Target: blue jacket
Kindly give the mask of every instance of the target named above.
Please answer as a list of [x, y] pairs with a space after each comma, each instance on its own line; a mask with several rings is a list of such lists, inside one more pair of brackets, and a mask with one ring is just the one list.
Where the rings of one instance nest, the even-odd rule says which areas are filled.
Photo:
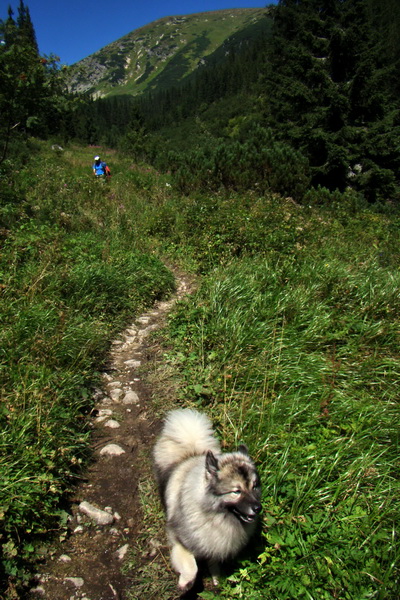
[[96, 176], [100, 176], [105, 174], [106, 170], [106, 163], [102, 161], [98, 162], [100, 163], [94, 163], [92, 168], [94, 169], [95, 173]]

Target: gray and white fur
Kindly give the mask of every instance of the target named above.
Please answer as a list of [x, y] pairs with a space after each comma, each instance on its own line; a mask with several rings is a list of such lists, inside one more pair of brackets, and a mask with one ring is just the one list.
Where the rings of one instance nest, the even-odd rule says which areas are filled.
[[245, 446], [240, 446], [237, 452], [223, 454], [213, 431], [211, 421], [203, 414], [191, 409], [180, 409], [168, 413], [160, 436], [154, 448], [153, 454], [156, 477], [166, 512], [168, 537], [171, 548], [171, 563], [179, 575], [179, 588], [183, 591], [190, 589], [195, 581], [198, 569], [196, 559], [207, 559], [215, 584], [217, 579], [218, 563], [234, 556], [247, 544], [256, 527], [257, 517], [261, 510], [261, 493], [259, 477]]

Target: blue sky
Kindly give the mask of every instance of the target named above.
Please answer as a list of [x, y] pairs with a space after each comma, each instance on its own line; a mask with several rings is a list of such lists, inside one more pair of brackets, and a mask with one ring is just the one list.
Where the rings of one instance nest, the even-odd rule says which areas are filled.
[[[35, 28], [40, 54], [54, 54], [58, 56], [62, 64], [73, 64], [132, 31], [162, 17], [223, 9], [254, 7], [263, 7], [270, 4], [275, 4], [277, 0], [176, 0], [168, 2], [157, 0], [96, 0], [92, 2], [85, 0], [24, 0], [30, 11], [32, 21]], [[7, 6], [11, 5], [16, 19], [19, 0], [9, 0], [8, 4], [1, 2], [0, 19], [7, 19]]]

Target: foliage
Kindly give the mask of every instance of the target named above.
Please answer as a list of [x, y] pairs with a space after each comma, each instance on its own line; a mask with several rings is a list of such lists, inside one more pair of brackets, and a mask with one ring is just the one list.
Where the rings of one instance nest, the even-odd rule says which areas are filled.
[[[93, 387], [100, 382], [100, 374], [113, 336], [138, 312], [173, 289], [173, 276], [147, 249], [127, 215], [134, 215], [135, 197], [117, 198], [112, 188], [91, 179], [92, 150], [86, 150], [80, 159], [76, 152], [64, 152], [62, 162], [57, 154], [43, 153], [43, 145], [37, 144], [40, 153], [12, 177], [18, 184], [20, 201], [17, 205], [13, 196], [2, 207], [2, 250], [0, 263], [1, 319], [0, 363], [2, 404], [0, 414], [2, 434], [0, 446], [0, 506], [0, 541], [3, 552], [0, 569], [3, 593], [5, 582], [26, 582], [31, 565], [55, 531], [63, 536], [62, 525], [67, 516], [60, 506], [88, 458], [89, 432], [87, 416], [91, 409]], [[71, 164], [84, 159], [87, 175], [80, 175], [78, 166], [72, 175]]]
[[30, 16], [28, 7], [21, 0], [18, 10], [19, 15], [16, 22], [10, 9], [7, 21], [0, 23], [0, 85], [1, 89], [0, 100], [0, 110], [2, 117], [0, 128], [0, 163], [6, 159], [15, 137], [20, 138], [28, 134], [38, 135], [43, 137], [58, 130], [68, 103], [62, 73], [58, 66], [58, 60], [56, 56], [43, 57], [39, 55], [34, 29]]
[[217, 191], [221, 188], [243, 190], [255, 189], [260, 193], [270, 191], [297, 198], [302, 198], [309, 184], [309, 179], [307, 175], [307, 161], [300, 153], [274, 139], [271, 131], [255, 126], [239, 134], [235, 139], [215, 140], [215, 144], [207, 148], [182, 154], [171, 152], [168, 158], [174, 182], [180, 191], [184, 193], [198, 189], [203, 190], [207, 189]]
[[[182, 192], [226, 188], [274, 190], [301, 200], [309, 181], [314, 187], [343, 192], [349, 187], [370, 202], [397, 201], [399, 194], [399, 163], [398, 150], [400, 135], [398, 90], [399, 52], [390, 18], [398, 25], [399, 13], [392, 0], [384, 0], [378, 5], [370, 0], [302, 0], [298, 2], [282, 0], [277, 7], [268, 7], [264, 16], [231, 36], [223, 48], [208, 56], [190, 76], [166, 79], [148, 74], [151, 81], [147, 92], [133, 97], [121, 82], [117, 82], [118, 95], [94, 101], [78, 99], [67, 116], [62, 135], [88, 143], [105, 143], [119, 148], [137, 160], [147, 161], [166, 172], [173, 170]], [[255, 133], [256, 128], [274, 139], [259, 151], [260, 134]], [[198, 32], [197, 45], [201, 46], [203, 38]]]
[[[323, 2], [318, 0], [295, 2], [282, 0], [274, 14], [274, 34], [265, 75], [265, 90], [270, 94], [266, 108], [266, 118], [285, 140], [301, 150], [311, 163], [314, 184], [343, 191], [347, 185], [361, 191], [373, 202], [380, 197], [395, 197], [398, 192], [396, 147], [399, 139], [399, 108], [397, 95], [390, 75], [393, 65], [386, 52], [382, 52], [383, 36], [377, 35], [376, 21], [372, 18], [367, 0], [354, 0]], [[379, 148], [383, 138], [386, 148]]]
[[[219, 593], [205, 592], [203, 598], [342, 598], [395, 598], [398, 582], [397, 524], [399, 515], [397, 403], [399, 285], [397, 261], [391, 265], [380, 261], [379, 249], [388, 234], [386, 218], [366, 212], [353, 216], [341, 207], [342, 214], [322, 213], [313, 223], [314, 229], [305, 248], [286, 257], [274, 251], [261, 258], [233, 259], [230, 265], [211, 272], [195, 296], [181, 304], [170, 322], [169, 339], [175, 346], [167, 355], [182, 369], [181, 402], [192, 402], [211, 413], [226, 444], [233, 447], [242, 440], [248, 444], [259, 465], [264, 488], [264, 512], [261, 542], [254, 547], [255, 560], [243, 559], [226, 580]], [[361, 232], [356, 249], [352, 246], [355, 232]]]

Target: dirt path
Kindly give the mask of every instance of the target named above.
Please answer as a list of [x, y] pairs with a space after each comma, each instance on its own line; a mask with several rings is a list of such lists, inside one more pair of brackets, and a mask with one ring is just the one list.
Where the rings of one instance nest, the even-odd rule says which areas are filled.
[[94, 459], [85, 475], [85, 479], [76, 489], [69, 512], [68, 534], [51, 558], [43, 564], [35, 587], [30, 591], [29, 598], [52, 600], [125, 600], [131, 583], [132, 574], [123, 574], [121, 570], [140, 530], [142, 515], [138, 492], [140, 465], [144, 455], [148, 457], [159, 425], [150, 402], [152, 391], [141, 375], [146, 364], [154, 360], [154, 350], [149, 343], [149, 334], [163, 325], [166, 316], [176, 301], [191, 291], [191, 281], [177, 274], [177, 294], [167, 302], [159, 302], [150, 310], [136, 319], [113, 344], [109, 368], [104, 375], [104, 387], [96, 393], [96, 407], [92, 414]]

